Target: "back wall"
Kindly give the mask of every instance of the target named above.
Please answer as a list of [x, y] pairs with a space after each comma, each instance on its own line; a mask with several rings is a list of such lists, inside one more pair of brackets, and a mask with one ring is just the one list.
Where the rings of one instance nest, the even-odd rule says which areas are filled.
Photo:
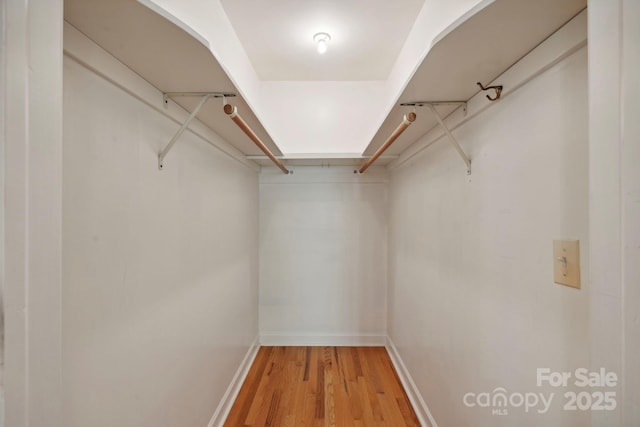
[[271, 168], [264, 168], [260, 180], [260, 330], [262, 345], [337, 345], [374, 344], [383, 345], [386, 327], [387, 203], [387, 177], [384, 171], [378, 172], [374, 169], [362, 176], [354, 175], [352, 167], [297, 167], [292, 175], [285, 175]]

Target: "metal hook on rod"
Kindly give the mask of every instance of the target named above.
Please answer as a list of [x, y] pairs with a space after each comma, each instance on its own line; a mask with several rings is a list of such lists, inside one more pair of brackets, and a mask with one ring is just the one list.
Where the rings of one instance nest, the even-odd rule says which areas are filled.
[[502, 90], [503, 90], [503, 86], [502, 85], [490, 86], [485, 87], [480, 83], [482, 82], [477, 82], [477, 84], [481, 89], [482, 91], [486, 91], [491, 89], [495, 90], [495, 96], [493, 97], [489, 96], [491, 95], [486, 95], [486, 98], [490, 100], [491, 101], [495, 101], [499, 99], [500, 99]]

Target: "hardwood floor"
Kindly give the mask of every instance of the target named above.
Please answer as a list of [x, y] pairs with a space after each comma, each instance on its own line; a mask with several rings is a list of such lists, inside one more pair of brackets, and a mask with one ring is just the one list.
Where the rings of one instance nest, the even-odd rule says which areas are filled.
[[236, 427], [241, 426], [391, 426], [395, 427], [420, 425], [384, 347], [261, 347], [224, 426]]

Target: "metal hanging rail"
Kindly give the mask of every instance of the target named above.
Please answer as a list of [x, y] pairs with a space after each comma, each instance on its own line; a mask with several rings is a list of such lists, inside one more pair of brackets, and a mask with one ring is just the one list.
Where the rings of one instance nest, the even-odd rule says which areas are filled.
[[471, 173], [471, 160], [467, 155], [462, 149], [457, 141], [454, 137], [433, 105], [429, 104], [430, 109], [440, 125], [448, 136], [451, 143], [465, 163], [467, 168], [467, 174], [470, 175]]
[[471, 160], [463, 150], [444, 122], [443, 118], [440, 115], [435, 108], [436, 105], [462, 105], [465, 116], [467, 111], [467, 101], [418, 101], [414, 102], [410, 102], [399, 104], [402, 106], [409, 106], [418, 107], [428, 106], [432, 113], [448, 137], [451, 144], [456, 150], [465, 163], [467, 168], [467, 174], [471, 175]]
[[417, 116], [415, 112], [411, 112], [404, 115], [403, 120], [394, 131], [387, 140], [374, 154], [357, 172], [361, 174], [365, 172], [371, 165], [371, 164], [377, 160], [406, 129], [415, 121]]
[[225, 112], [236, 124], [269, 158], [284, 174], [289, 174], [290, 172], [281, 161], [277, 159], [269, 149], [260, 139], [247, 124], [238, 113], [236, 107], [229, 104], [224, 104], [223, 108]]
[[163, 160], [182, 134], [188, 127], [191, 122], [197, 115], [206, 102], [211, 98], [216, 98], [235, 97], [236, 95], [232, 93], [218, 92], [167, 92], [163, 94], [163, 101], [166, 107], [170, 98], [175, 97], [189, 97], [196, 96], [202, 98], [196, 107], [162, 151], [158, 154], [158, 169], [162, 170], [164, 165]]

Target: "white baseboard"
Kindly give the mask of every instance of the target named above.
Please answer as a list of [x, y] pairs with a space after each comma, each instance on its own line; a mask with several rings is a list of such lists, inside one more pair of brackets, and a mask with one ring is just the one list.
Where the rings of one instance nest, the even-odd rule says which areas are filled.
[[364, 334], [357, 335], [343, 334], [328, 335], [312, 334], [293, 335], [281, 333], [262, 333], [260, 336], [260, 344], [263, 346], [386, 346], [386, 335]]
[[234, 376], [210, 421], [207, 427], [222, 427], [234, 403], [260, 347], [259, 341], [259, 337], [257, 336], [252, 343], [242, 362], [236, 372]]
[[404, 363], [401, 358], [392, 340], [387, 336], [386, 348], [390, 356], [392, 362], [412, 405], [422, 426], [427, 427], [438, 427], [436, 422]]

